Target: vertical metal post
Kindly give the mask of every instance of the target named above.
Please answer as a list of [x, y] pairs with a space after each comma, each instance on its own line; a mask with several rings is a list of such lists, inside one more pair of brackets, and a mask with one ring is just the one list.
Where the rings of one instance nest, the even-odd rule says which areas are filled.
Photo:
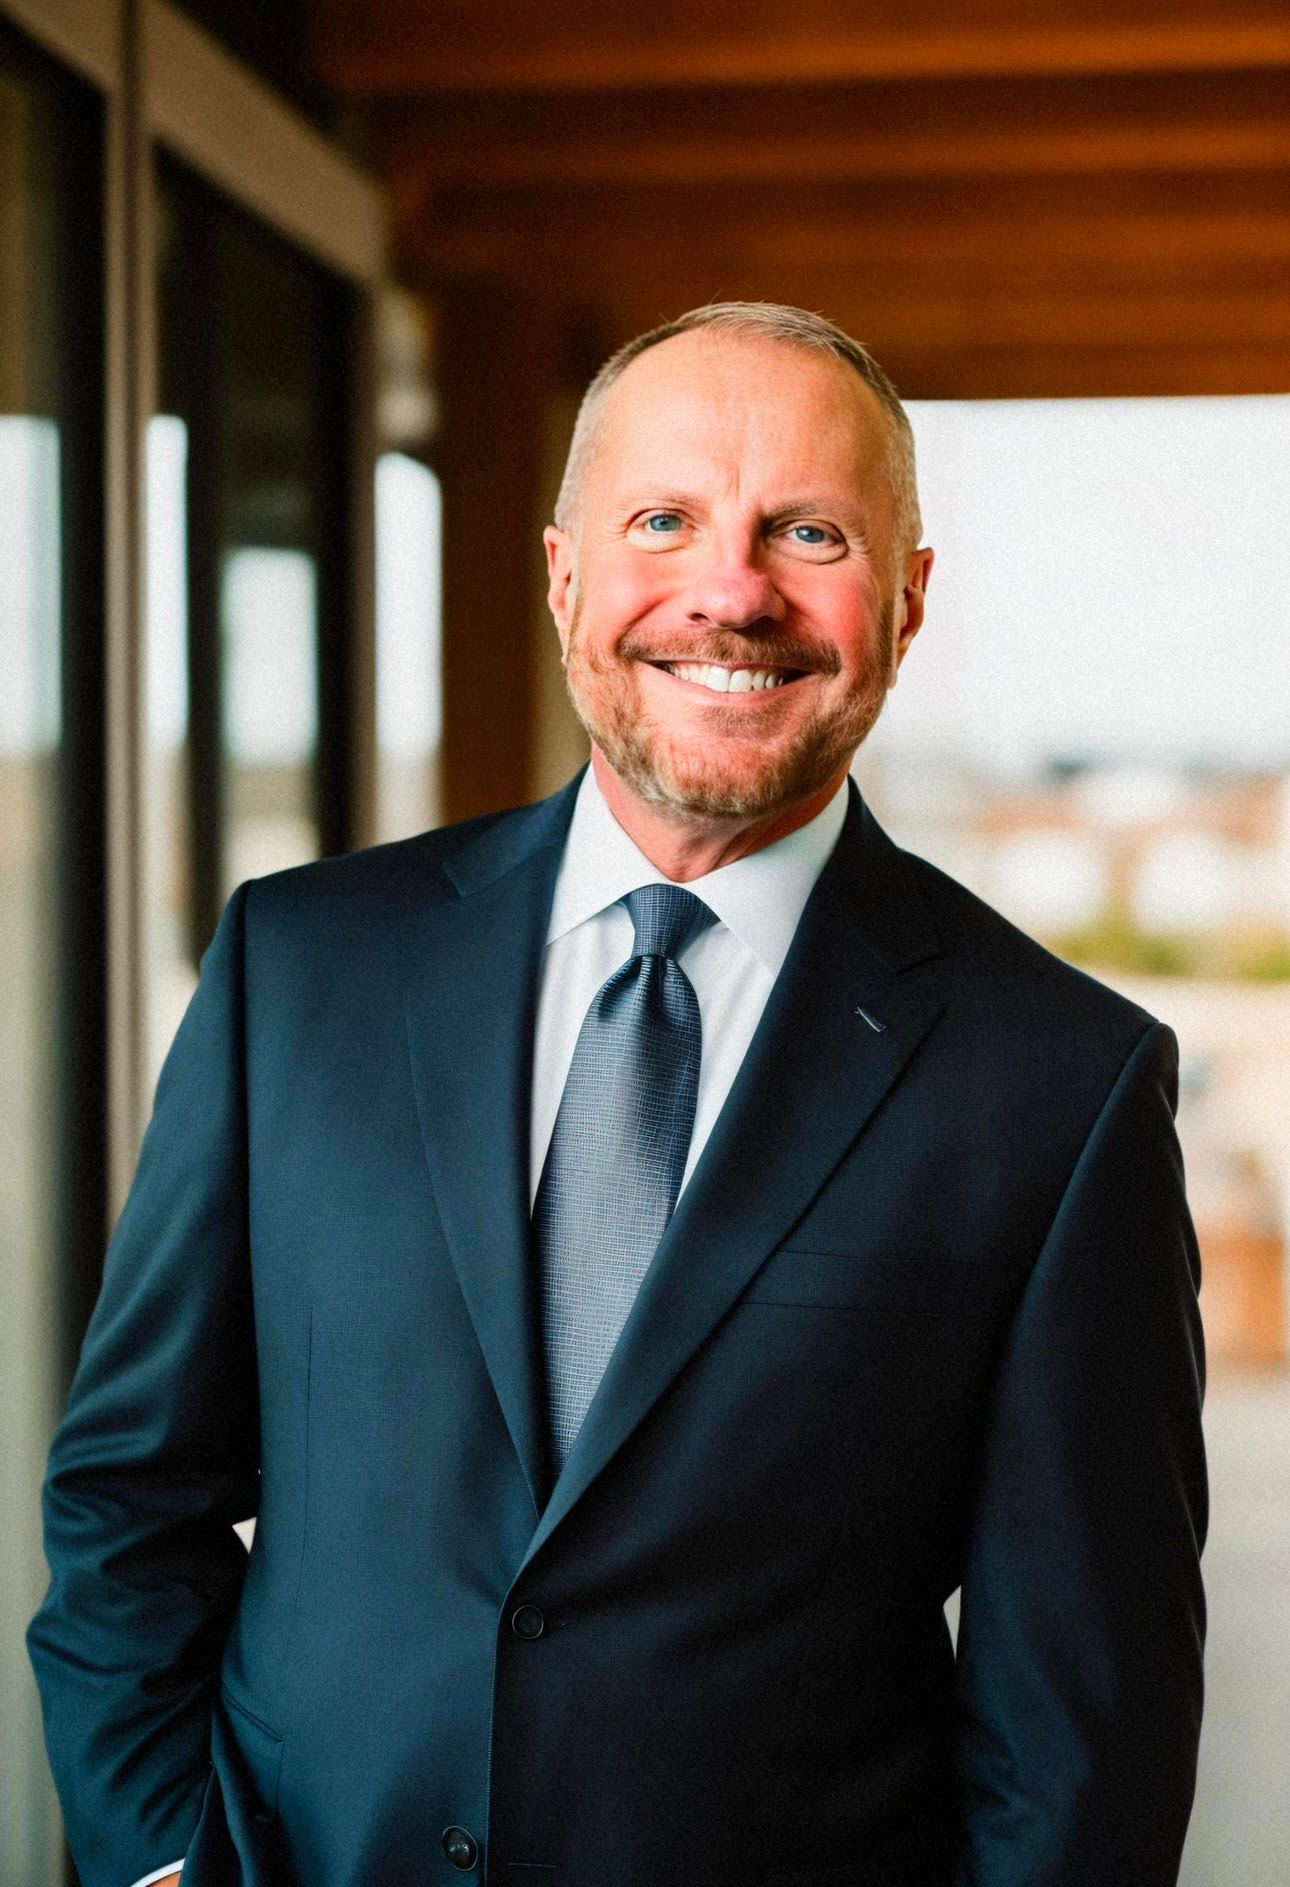
[[348, 846], [357, 847], [374, 843], [377, 831], [376, 628], [375, 598], [375, 473], [379, 444], [376, 425], [378, 365], [376, 342], [376, 289], [369, 282], [354, 286], [349, 342], [348, 510], [348, 646], [346, 651], [348, 763]]
[[132, 1175], [145, 1120], [146, 957], [143, 849], [146, 742], [146, 441], [153, 396], [153, 239], [149, 141], [145, 116], [146, 9], [140, 0], [122, 0], [120, 11], [120, 83], [108, 106], [105, 173], [106, 333], [106, 680], [108, 1116], [108, 1203], [113, 1218], [122, 1204]]

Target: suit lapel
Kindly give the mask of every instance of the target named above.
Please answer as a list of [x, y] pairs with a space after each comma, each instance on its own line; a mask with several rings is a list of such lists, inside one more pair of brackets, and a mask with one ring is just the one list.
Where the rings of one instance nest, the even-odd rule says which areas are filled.
[[549, 1484], [540, 1336], [529, 1272], [528, 1162], [532, 1049], [537, 979], [557, 870], [581, 774], [551, 800], [497, 820], [447, 861], [437, 897], [420, 899], [405, 930], [404, 996], [417, 1112], [434, 1193], [457, 1276], [538, 1514]]
[[853, 785], [844, 830], [803, 914], [792, 948], [730, 1094], [662, 1241], [525, 1557], [529, 1562], [725, 1314], [773, 1248], [781, 1242], [879, 1105], [933, 1024], [943, 1006], [934, 982], [905, 973], [939, 953], [939, 942], [901, 855], [875, 822]]

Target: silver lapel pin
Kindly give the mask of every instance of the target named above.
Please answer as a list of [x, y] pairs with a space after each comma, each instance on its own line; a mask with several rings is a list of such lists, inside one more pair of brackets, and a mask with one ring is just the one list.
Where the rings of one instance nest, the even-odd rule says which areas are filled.
[[862, 1017], [875, 1032], [882, 1032], [886, 1026], [883, 1022], [877, 1019], [862, 1007], [857, 1006], [853, 1013]]

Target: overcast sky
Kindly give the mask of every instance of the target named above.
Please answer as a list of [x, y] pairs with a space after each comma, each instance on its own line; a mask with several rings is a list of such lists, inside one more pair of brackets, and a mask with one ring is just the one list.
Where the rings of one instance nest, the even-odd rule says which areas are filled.
[[912, 403], [927, 540], [937, 551], [925, 625], [872, 739], [874, 749], [929, 748], [1015, 769], [1054, 753], [1102, 750], [1134, 757], [1169, 755], [1290, 767], [1290, 395], [1272, 398]]

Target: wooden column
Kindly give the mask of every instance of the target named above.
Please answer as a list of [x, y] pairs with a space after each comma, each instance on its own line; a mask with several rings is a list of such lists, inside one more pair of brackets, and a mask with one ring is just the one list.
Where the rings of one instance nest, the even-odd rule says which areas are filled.
[[555, 321], [548, 312], [501, 285], [471, 282], [438, 289], [438, 382], [442, 405], [439, 458], [443, 489], [443, 685], [442, 804], [445, 823], [521, 803], [528, 783], [531, 727], [533, 597], [541, 562], [544, 419], [552, 385], [559, 379]]

